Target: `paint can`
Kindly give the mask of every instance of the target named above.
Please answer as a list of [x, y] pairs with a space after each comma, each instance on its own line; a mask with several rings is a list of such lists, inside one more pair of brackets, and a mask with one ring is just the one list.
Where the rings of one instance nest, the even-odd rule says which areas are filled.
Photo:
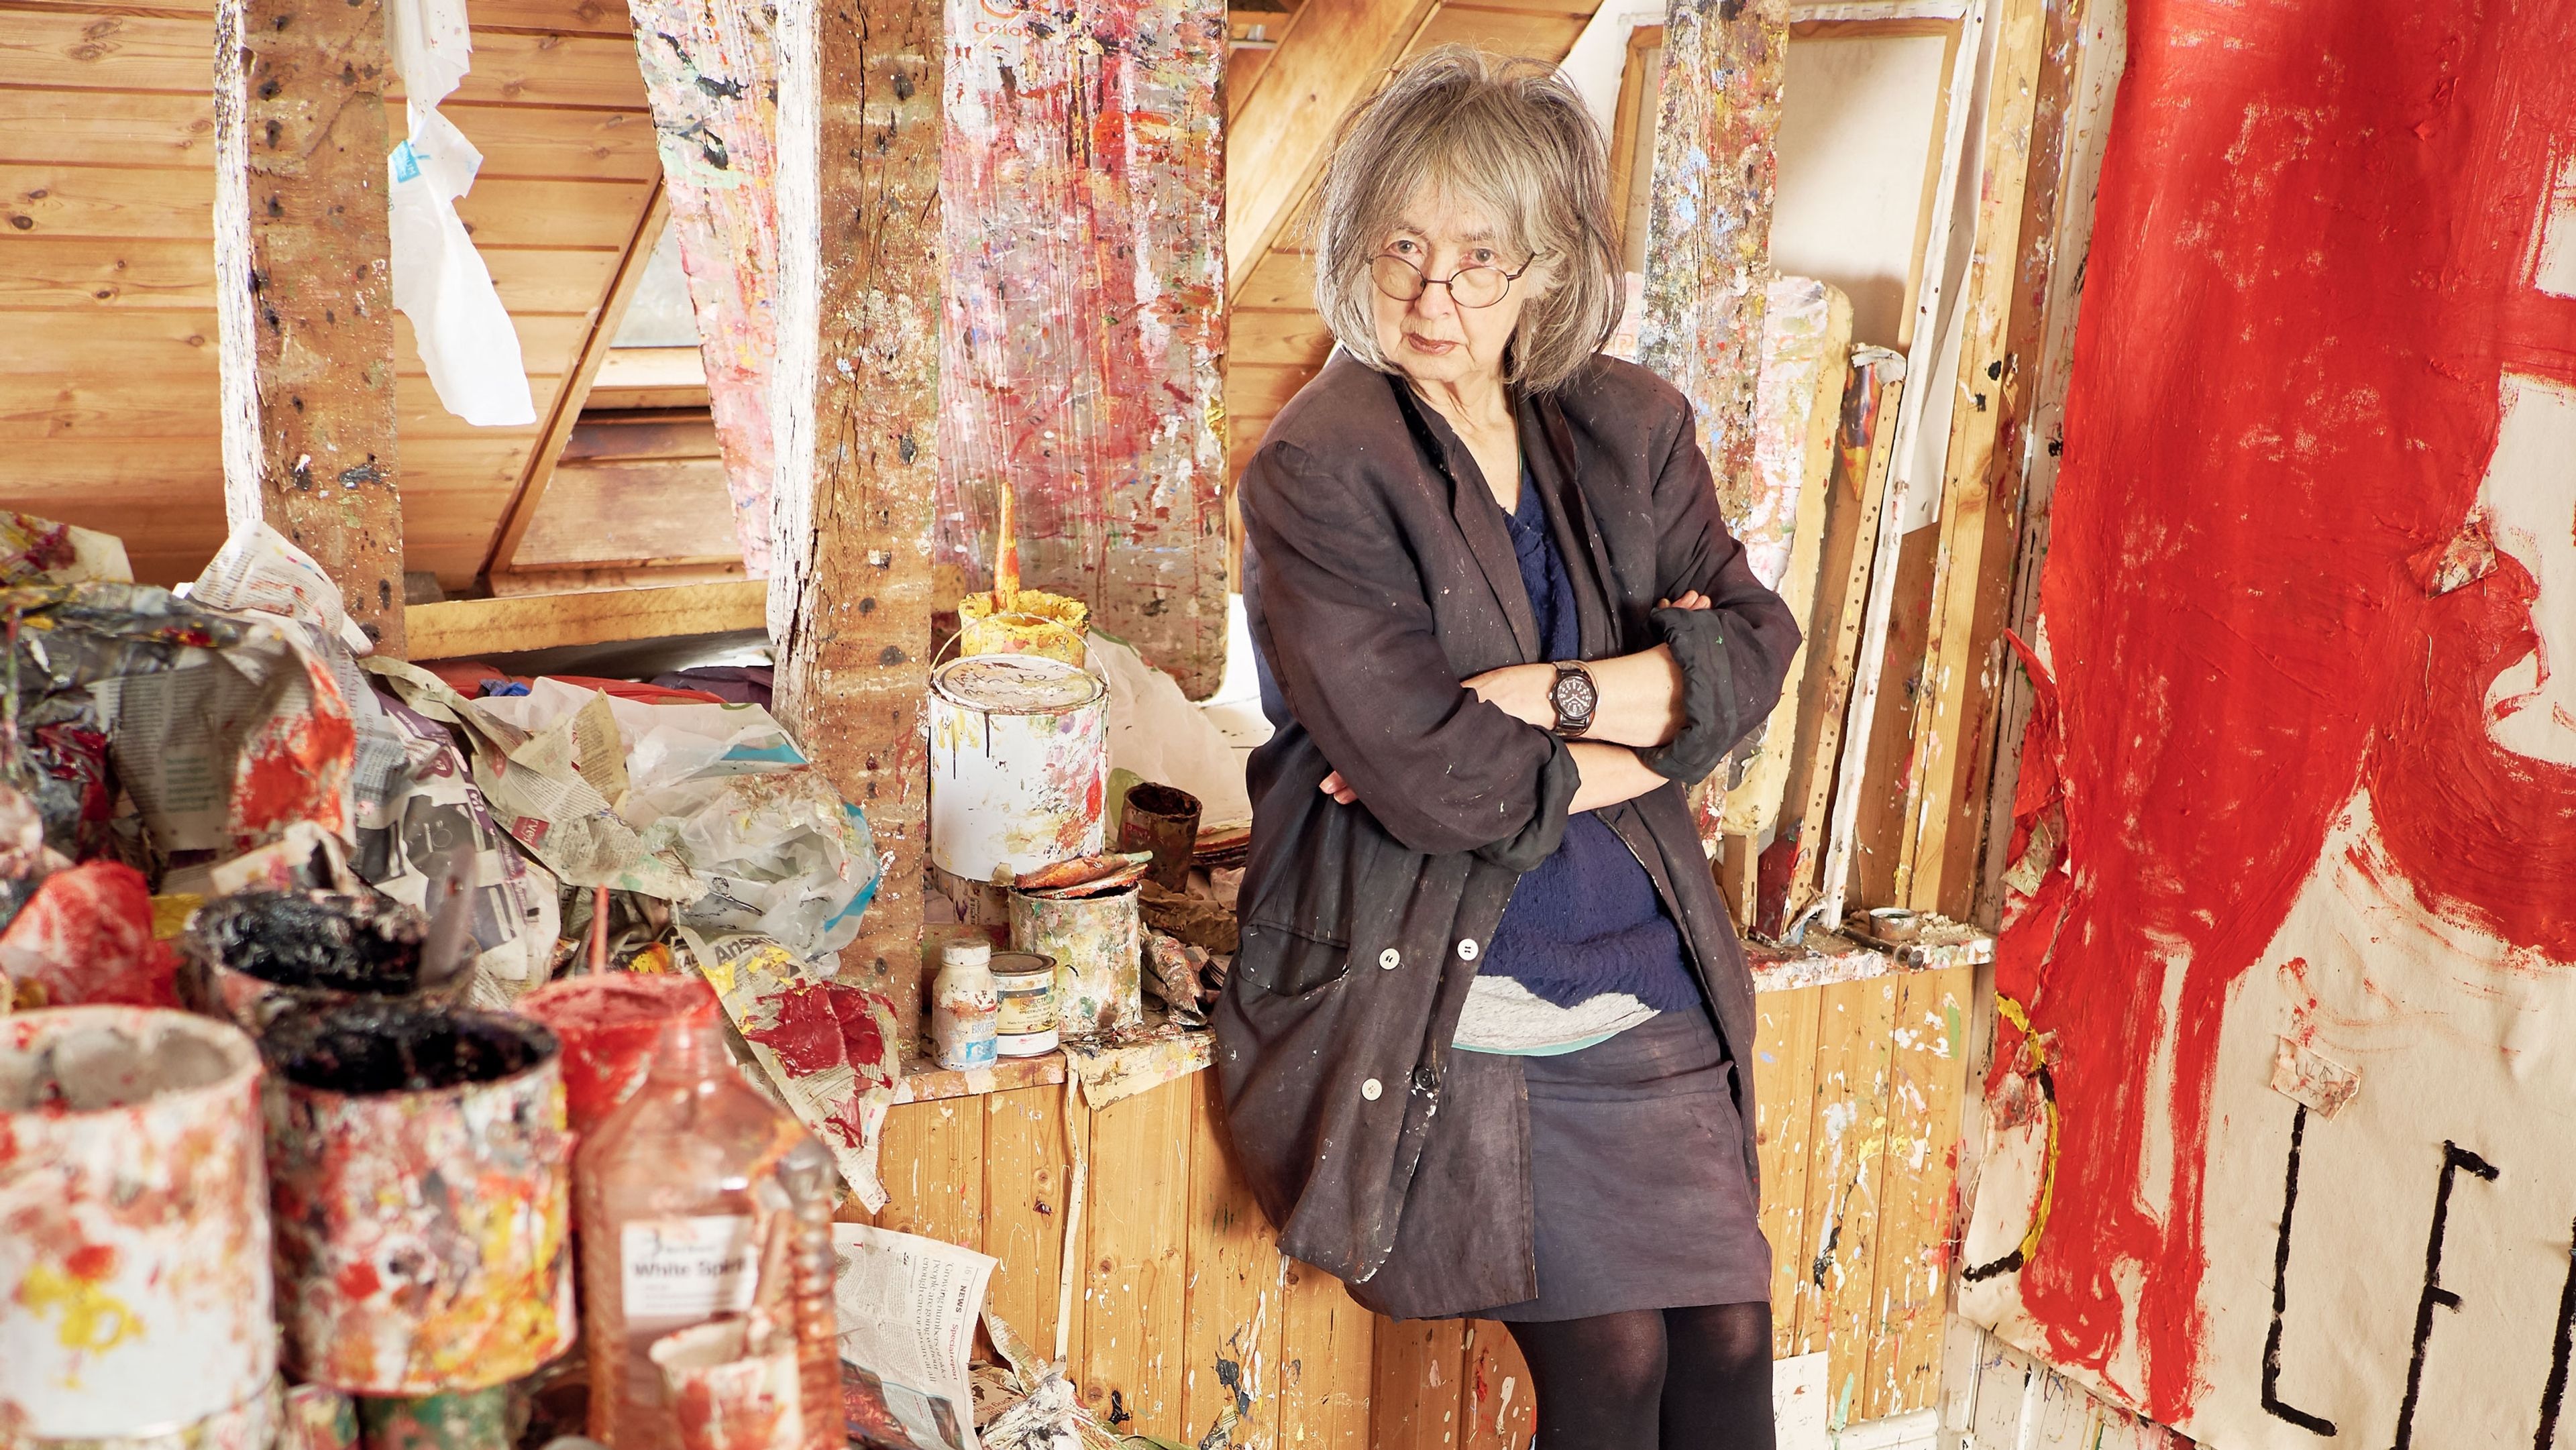
[[388, 999], [460, 1002], [473, 982], [473, 955], [443, 965], [424, 962], [429, 923], [418, 910], [388, 898], [321, 891], [278, 891], [259, 889], [211, 899], [196, 909], [181, 937], [180, 997], [191, 1009], [230, 1021], [257, 1036], [282, 1014], [299, 1007]]
[[283, 1411], [274, 1450], [354, 1450], [360, 1440], [355, 1403], [350, 1396], [322, 1385], [298, 1384], [285, 1390]]
[[765, 1335], [770, 1345], [756, 1352], [752, 1347], [751, 1321], [741, 1316], [725, 1316], [677, 1331], [654, 1342], [647, 1353], [663, 1375], [682, 1450], [804, 1450], [805, 1439], [798, 1357], [793, 1335]]
[[654, 1049], [664, 1025], [677, 1019], [705, 1025], [714, 1021], [719, 1002], [702, 976], [613, 971], [566, 978], [542, 987], [516, 1002], [514, 1009], [545, 1024], [560, 1040], [568, 1126], [578, 1140], [639, 1088], [649, 1072]]
[[931, 861], [942, 870], [977, 882], [1003, 880], [1055, 861], [1099, 852], [1102, 841], [1102, 809], [1108, 771], [1106, 685], [1095, 676], [1059, 660], [1027, 655], [1000, 655], [955, 659], [932, 673], [927, 708], [931, 777], [929, 803]]
[[990, 969], [991, 945], [983, 940], [960, 939], [947, 942], [942, 950], [942, 966], [933, 983], [931, 998], [931, 1022], [936, 1061], [942, 1069], [967, 1070], [990, 1068], [995, 1063], [998, 1010], [995, 981]]
[[1132, 887], [1096, 896], [1061, 899], [1014, 892], [1011, 901], [1013, 947], [1046, 956], [1055, 960], [1058, 1021], [1064, 1038], [1092, 1038], [1142, 1023], [1139, 891]]
[[1146, 782], [1131, 787], [1126, 794], [1120, 822], [1118, 850], [1123, 853], [1149, 851], [1153, 856], [1150, 878], [1166, 891], [1185, 891], [1193, 860], [1202, 805], [1196, 796], [1168, 785]]
[[269, 1385], [246, 1402], [179, 1428], [137, 1435], [100, 1438], [32, 1439], [10, 1441], [0, 1432], [0, 1444], [32, 1450], [281, 1450], [285, 1443], [280, 1434], [280, 1384], [273, 1377]]
[[1056, 1049], [1060, 1041], [1056, 991], [1056, 964], [1051, 958], [1035, 953], [1014, 951], [994, 953], [990, 963], [997, 997], [996, 1050], [1000, 1057], [1034, 1057]]
[[358, 1395], [415, 1397], [485, 1388], [528, 1374], [569, 1346], [575, 1330], [568, 1252], [569, 1170], [558, 1043], [545, 1026], [517, 1015], [399, 1002], [296, 1009], [278, 1019], [259, 1045], [280, 1085], [269, 1097], [268, 1138], [278, 1285], [289, 1372]]
[[1040, 590], [1023, 589], [966, 596], [959, 604], [960, 630], [957, 642], [958, 656], [1035, 655], [1082, 667], [1088, 663], [1086, 632], [1088, 609], [1083, 602]]
[[510, 1389], [504, 1384], [482, 1389], [446, 1392], [416, 1397], [365, 1397], [356, 1402], [363, 1450], [510, 1450], [512, 1443], [507, 1426]]
[[92, 1005], [0, 1017], [0, 1408], [13, 1407], [21, 1432], [40, 1440], [124, 1439], [182, 1434], [218, 1442], [273, 1426], [274, 1330], [269, 1262], [270, 1224], [262, 1154], [258, 1056], [249, 1038], [229, 1025], [174, 1011]]

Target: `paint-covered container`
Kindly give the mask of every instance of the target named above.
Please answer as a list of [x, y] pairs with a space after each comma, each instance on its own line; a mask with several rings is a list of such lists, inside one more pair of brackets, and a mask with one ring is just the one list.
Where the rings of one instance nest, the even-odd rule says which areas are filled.
[[712, 988], [700, 975], [653, 974], [613, 971], [566, 978], [549, 984], [519, 1000], [514, 1009], [545, 1024], [560, 1041], [568, 1125], [576, 1137], [584, 1136], [643, 1084], [663, 1026], [675, 1020], [712, 1024], [719, 1006]]
[[1051, 958], [1029, 951], [994, 952], [990, 962], [997, 998], [996, 1043], [998, 1057], [1033, 1057], [1053, 1050], [1060, 1044], [1056, 989], [1056, 964]]
[[1133, 886], [1101, 895], [1063, 899], [1014, 892], [1011, 901], [1011, 935], [1014, 948], [1050, 957], [1055, 961], [1058, 1022], [1065, 1038], [1091, 1038], [1142, 1023], [1139, 894]]
[[273, 1378], [262, 1391], [241, 1404], [174, 1429], [158, 1430], [138, 1435], [96, 1438], [61, 1438], [12, 1441], [0, 1436], [0, 1444], [26, 1450], [293, 1450], [282, 1434], [280, 1412], [281, 1382]]
[[0, 1016], [0, 1416], [39, 1440], [123, 1439], [185, 1433], [222, 1439], [275, 1421], [263, 1412], [275, 1367], [267, 1191], [262, 1155], [258, 1057], [249, 1038], [229, 1025], [174, 1011], [97, 1006]]
[[259, 1034], [281, 1015], [294, 1009], [370, 999], [461, 1002], [474, 977], [471, 951], [445, 962], [427, 961], [428, 921], [419, 910], [387, 898], [320, 891], [281, 891], [257, 889], [208, 900], [195, 911], [181, 937], [180, 996], [189, 1007]]
[[960, 629], [957, 646], [959, 656], [1026, 654], [1055, 659], [1081, 668], [1089, 662], [1086, 638], [1088, 608], [1083, 602], [1041, 590], [1021, 589], [971, 595], [959, 602]]
[[969, 1070], [991, 1067], [995, 1063], [998, 1010], [995, 982], [989, 966], [993, 951], [987, 941], [961, 938], [944, 944], [941, 969], [933, 981], [930, 1010], [935, 1059], [942, 1069]]
[[[648, 1356], [664, 1377], [666, 1394], [682, 1450], [805, 1450], [807, 1443], [796, 1341], [783, 1333], [756, 1340], [746, 1317], [729, 1315], [676, 1331], [655, 1341]], [[829, 1438], [836, 1443], [846, 1438], [836, 1432]]]
[[930, 852], [937, 868], [972, 881], [996, 881], [1063, 859], [1098, 853], [1103, 839], [1102, 811], [1108, 773], [1106, 685], [1096, 677], [1063, 661], [1030, 655], [990, 655], [953, 660], [932, 673], [928, 703]]
[[269, 1094], [267, 1129], [280, 1308], [290, 1373], [357, 1395], [418, 1396], [484, 1388], [528, 1374], [569, 1346], [575, 1330], [567, 1241], [570, 1173], [558, 1043], [545, 1026], [516, 1015], [406, 1003], [365, 1003], [290, 1012], [272, 1026], [259, 1045], [281, 1086]]

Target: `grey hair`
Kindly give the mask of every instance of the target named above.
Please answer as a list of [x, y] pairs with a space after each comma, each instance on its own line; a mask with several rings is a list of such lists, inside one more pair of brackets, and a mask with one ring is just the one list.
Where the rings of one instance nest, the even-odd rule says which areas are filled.
[[1369, 266], [1409, 201], [1428, 184], [1488, 207], [1497, 219], [1506, 245], [1538, 260], [1518, 285], [1532, 288], [1504, 361], [1507, 379], [1527, 392], [1545, 392], [1566, 383], [1613, 335], [1625, 300], [1608, 215], [1607, 145], [1580, 94], [1549, 64], [1452, 44], [1433, 49], [1399, 68], [1376, 93], [1345, 117], [1321, 179], [1314, 234], [1315, 292], [1321, 316], [1343, 348], [1374, 369], [1396, 371], [1376, 346]]

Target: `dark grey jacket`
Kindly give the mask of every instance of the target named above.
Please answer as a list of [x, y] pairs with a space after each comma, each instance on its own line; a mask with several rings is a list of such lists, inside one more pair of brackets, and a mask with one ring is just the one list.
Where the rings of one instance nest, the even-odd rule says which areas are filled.
[[[1253, 847], [1240, 898], [1243, 943], [1216, 1014], [1221, 1081], [1237, 1158], [1289, 1254], [1342, 1276], [1365, 1305], [1406, 1318], [1453, 1315], [1534, 1297], [1525, 1123], [1517, 1061], [1450, 1049], [1478, 956], [1519, 878], [1560, 843], [1578, 774], [1562, 742], [1477, 700], [1461, 680], [1540, 657], [1538, 635], [1505, 524], [1468, 449], [1398, 381], [1338, 354], [1275, 420], [1241, 482], [1247, 608], [1277, 734], [1252, 758]], [[1562, 390], [1522, 405], [1522, 443], [1575, 584], [1585, 657], [1614, 657], [1670, 641], [1684, 666], [1689, 723], [1682, 737], [1647, 758], [1675, 783], [1601, 814], [1644, 863], [1680, 926], [1728, 1047], [1740, 1061], [1754, 1029], [1750, 979], [1686, 803], [1685, 788], [1770, 712], [1799, 635], [1786, 606], [1750, 574], [1742, 547], [1724, 531], [1687, 400], [1646, 369], [1599, 357]], [[1736, 1073], [1747, 1170], [1758, 1188], [1749, 1072]], [[1337, 806], [1317, 786], [1338, 767], [1359, 804]], [[1716, 601], [1704, 614], [1655, 607], [1694, 588]]]

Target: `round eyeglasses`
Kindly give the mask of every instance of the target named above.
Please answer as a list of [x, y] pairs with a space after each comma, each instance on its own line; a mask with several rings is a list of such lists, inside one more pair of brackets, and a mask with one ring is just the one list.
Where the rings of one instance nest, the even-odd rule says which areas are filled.
[[1452, 300], [1461, 308], [1487, 308], [1500, 302], [1506, 296], [1512, 283], [1534, 266], [1540, 255], [1536, 253], [1518, 269], [1507, 272], [1491, 265], [1473, 265], [1457, 269], [1447, 278], [1432, 279], [1409, 260], [1387, 252], [1372, 259], [1370, 269], [1373, 284], [1392, 300], [1409, 302], [1419, 298], [1432, 286], [1448, 286]]

